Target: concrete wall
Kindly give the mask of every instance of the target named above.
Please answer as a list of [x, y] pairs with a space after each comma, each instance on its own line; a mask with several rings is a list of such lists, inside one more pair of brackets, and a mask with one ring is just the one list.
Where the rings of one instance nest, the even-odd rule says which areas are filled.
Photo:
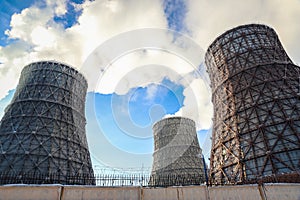
[[300, 184], [266, 184], [264, 187], [264, 191], [267, 197], [267, 199], [295, 199], [300, 200]]
[[142, 191], [141, 199], [144, 200], [172, 200], [176, 199], [181, 200], [185, 199], [192, 200], [205, 200], [208, 198], [207, 193], [207, 187], [205, 186], [191, 186], [189, 187], [178, 187], [158, 188], [143, 188]]
[[94, 199], [105, 200], [167, 200], [171, 199], [184, 200], [182, 199], [196, 200], [233, 199], [245, 199], [249, 200], [253, 199], [258, 200], [260, 199], [265, 200], [300, 200], [300, 184], [265, 184], [264, 186], [260, 186], [253, 184], [255, 185], [227, 186], [210, 187], [202, 186], [174, 187], [162, 188], [151, 188], [129, 187], [110, 187], [88, 186], [73, 186], [51, 185], [14, 185], [0, 186], [0, 200], [9, 200], [11, 199], [16, 200], [20, 199], [25, 200], [33, 200], [37, 199], [52, 200], [68, 200], [85, 199], [92, 200]]
[[37, 199], [50, 200], [60, 200], [61, 190], [62, 188], [59, 184], [58, 186], [54, 185], [46, 185], [40, 186], [36, 185], [32, 186], [28, 185], [9, 185], [5, 186], [0, 186], [0, 199], [3, 200], [33, 200]]
[[257, 200], [261, 199], [261, 196], [259, 190], [258, 185], [237, 185], [235, 186], [226, 186], [210, 187], [209, 190], [210, 200], [225, 200], [229, 199], [234, 200], [246, 199], [249, 200]]
[[112, 200], [131, 199], [136, 200], [140, 199], [140, 195], [141, 189], [138, 187], [97, 187], [89, 186], [91, 187], [81, 186], [65, 186], [63, 190], [62, 199], [63, 200], [79, 200], [86, 199], [90, 200], [103, 199]]

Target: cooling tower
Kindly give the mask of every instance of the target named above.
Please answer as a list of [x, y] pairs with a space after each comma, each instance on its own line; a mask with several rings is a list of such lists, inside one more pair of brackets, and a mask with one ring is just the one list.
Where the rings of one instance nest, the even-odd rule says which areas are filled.
[[85, 119], [85, 99], [87, 87], [87, 83], [84, 77], [76, 70], [64, 64], [52, 61], [43, 61], [27, 65], [22, 71], [21, 76], [12, 101], [8, 106], [0, 123], [0, 184], [12, 183], [41, 184], [45, 183], [74, 184], [94, 184], [93, 172], [85, 131], [86, 120]]
[[284, 50], [275, 31], [271, 28], [264, 25], [251, 24], [237, 27], [222, 34], [210, 46], [206, 54], [205, 61], [211, 81], [212, 97], [214, 108], [213, 131], [210, 165], [210, 180], [211, 184], [251, 183], [259, 180], [265, 182], [299, 182], [300, 158], [300, 83], [299, 66], [294, 65]]
[[154, 148], [152, 172], [149, 184], [151, 186], [163, 186], [186, 185], [194, 185], [202, 183], [205, 181], [203, 160], [202, 157], [202, 151], [199, 145], [196, 132], [195, 123], [193, 120], [187, 118], [177, 117], [173, 117], [171, 118], [166, 118], [159, 121], [153, 125], [154, 139]]

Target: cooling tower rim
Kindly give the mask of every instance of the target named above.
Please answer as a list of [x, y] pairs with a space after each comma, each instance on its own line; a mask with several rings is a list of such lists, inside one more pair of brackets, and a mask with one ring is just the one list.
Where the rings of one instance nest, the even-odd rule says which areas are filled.
[[258, 24], [253, 23], [249, 24], [246, 24], [237, 26], [228, 30], [224, 32], [215, 39], [213, 41], [209, 46], [207, 49], [205, 56], [205, 59], [210, 52], [212, 48], [213, 49], [217, 42], [222, 39], [222, 38], [228, 34], [229, 34], [236, 31], [237, 30], [244, 29], [242, 28], [252, 27], [263, 28], [267, 29], [272, 32], [277, 36], [277, 34], [273, 28], [267, 25], [263, 24]]
[[165, 121], [177, 119], [180, 119], [181, 121], [181, 123], [188, 122], [192, 123], [194, 127], [196, 125], [195, 121], [189, 118], [185, 117], [178, 116], [174, 116], [172, 117], [167, 117], [160, 120], [154, 123], [152, 127], [154, 129], [164, 123], [165, 123]]
[[85, 85], [87, 85], [87, 80], [85, 76], [80, 72], [72, 66], [71, 65], [61, 61], [53, 60], [41, 60], [39, 61], [35, 61], [30, 63], [26, 65], [25, 66], [22, 70], [22, 71], [26, 69], [27, 68], [28, 68], [32, 65], [42, 63], [49, 63], [62, 65], [75, 72], [77, 76], [78, 75], [83, 80]]

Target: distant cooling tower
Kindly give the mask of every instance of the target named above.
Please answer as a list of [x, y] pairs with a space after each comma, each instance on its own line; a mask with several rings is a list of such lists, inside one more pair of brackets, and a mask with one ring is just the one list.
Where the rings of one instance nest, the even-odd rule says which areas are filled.
[[245, 183], [260, 181], [267, 182], [299, 182], [300, 158], [300, 67], [294, 65], [284, 50], [275, 31], [271, 28], [264, 25], [251, 24], [237, 27], [222, 34], [210, 46], [206, 54], [206, 63], [211, 81], [212, 93], [212, 100], [214, 107], [214, 119], [210, 168], [210, 180], [212, 184]]
[[202, 156], [202, 151], [199, 145], [196, 133], [195, 122], [190, 119], [179, 117], [174, 117], [170, 118], [166, 118], [154, 124], [153, 128], [154, 136], [154, 146], [153, 163], [151, 177], [149, 184], [151, 186], [164, 186], [187, 185], [195, 185], [205, 182], [204, 167]]
[[49, 183], [70, 184], [94, 184], [93, 171], [85, 133], [85, 99], [87, 87], [87, 83], [84, 77], [76, 70], [64, 64], [51, 61], [31, 63], [23, 69], [22, 73], [11, 104], [5, 109], [5, 114], [0, 123], [0, 184], [16, 183], [37, 184]]

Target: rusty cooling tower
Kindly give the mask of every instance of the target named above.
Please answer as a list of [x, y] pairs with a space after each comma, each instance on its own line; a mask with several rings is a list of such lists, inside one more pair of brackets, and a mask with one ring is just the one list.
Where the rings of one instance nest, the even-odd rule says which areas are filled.
[[267, 182], [299, 182], [300, 156], [300, 68], [292, 62], [283, 48], [275, 31], [271, 28], [264, 25], [251, 24], [237, 27], [226, 32], [217, 38], [210, 46], [206, 54], [205, 61], [211, 81], [212, 97], [214, 108], [213, 131], [210, 165], [210, 183], [215, 184], [248, 183], [260, 181]]
[[205, 182], [203, 159], [202, 158], [202, 151], [199, 145], [196, 132], [195, 123], [193, 120], [181, 117], [164, 118], [153, 125], [154, 138], [154, 148], [152, 172], [149, 184], [151, 186], [163, 186], [186, 185], [197, 185]]
[[26, 66], [23, 70], [12, 101], [8, 106], [0, 123], [0, 184], [16, 183], [37, 184], [49, 183], [70, 184], [94, 184], [93, 172], [85, 131], [86, 120], [85, 119], [85, 99], [87, 87], [87, 83], [84, 77], [76, 70], [64, 64], [52, 61], [42, 61], [33, 63]]

